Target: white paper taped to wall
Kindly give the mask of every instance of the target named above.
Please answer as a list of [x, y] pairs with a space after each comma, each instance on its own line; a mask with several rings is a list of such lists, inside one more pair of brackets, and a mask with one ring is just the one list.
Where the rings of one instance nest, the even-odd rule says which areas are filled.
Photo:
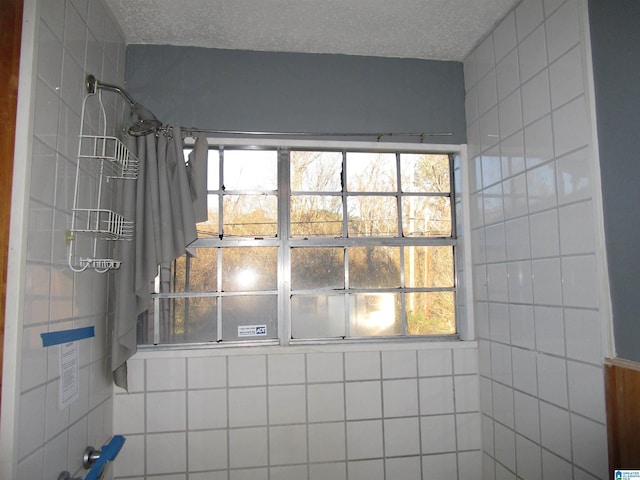
[[60, 345], [60, 375], [59, 406], [61, 411], [78, 398], [79, 394], [79, 377], [78, 354], [78, 346], [77, 342], [68, 342]]

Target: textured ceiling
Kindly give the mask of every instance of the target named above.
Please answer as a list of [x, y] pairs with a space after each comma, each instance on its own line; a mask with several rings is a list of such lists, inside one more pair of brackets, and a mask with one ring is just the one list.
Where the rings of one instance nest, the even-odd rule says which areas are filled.
[[105, 0], [123, 29], [128, 44], [160, 44], [265, 51], [343, 54], [461, 61], [479, 41], [519, 0], [135, 0]]

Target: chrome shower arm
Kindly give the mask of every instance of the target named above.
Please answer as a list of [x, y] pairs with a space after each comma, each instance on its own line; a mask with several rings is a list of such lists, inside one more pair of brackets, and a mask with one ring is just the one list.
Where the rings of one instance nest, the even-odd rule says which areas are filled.
[[131, 107], [133, 107], [138, 104], [131, 96], [127, 91], [116, 85], [108, 84], [103, 82], [99, 82], [93, 75], [87, 75], [87, 90], [89, 94], [95, 94], [97, 91], [97, 89], [102, 89], [118, 93], [124, 98], [125, 98]]
[[154, 114], [133, 99], [129, 93], [119, 86], [100, 82], [92, 75], [88, 75], [86, 79], [87, 92], [91, 95], [96, 93], [98, 89], [102, 89], [114, 92], [120, 94], [128, 103], [131, 110], [131, 114], [132, 122], [127, 129], [128, 133], [133, 136], [141, 136], [155, 131], [162, 126], [162, 122], [157, 119]]

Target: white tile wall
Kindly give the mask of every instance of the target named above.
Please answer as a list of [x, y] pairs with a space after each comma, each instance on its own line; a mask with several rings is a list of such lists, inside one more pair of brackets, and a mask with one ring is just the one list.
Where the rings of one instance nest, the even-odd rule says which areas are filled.
[[[39, 0], [36, 10], [40, 18], [24, 18], [36, 25], [34, 83], [35, 93], [30, 186], [30, 201], [27, 222], [28, 253], [25, 268], [27, 281], [24, 286], [23, 336], [19, 377], [19, 410], [17, 426], [17, 478], [56, 478], [63, 469], [81, 474], [82, 453], [88, 444], [99, 446], [107, 442], [112, 435], [113, 420], [107, 340], [102, 333], [106, 331], [108, 278], [91, 272], [73, 274], [66, 265], [65, 231], [69, 225], [74, 190], [75, 166], [85, 75], [89, 73], [123, 84], [125, 44], [119, 28], [101, 1]], [[89, 325], [96, 325], [96, 338], [79, 341], [80, 363], [80, 397], [69, 407], [59, 410], [58, 390], [59, 386], [58, 346], [44, 348], [39, 334]], [[111, 120], [111, 135], [120, 119], [115, 113], [118, 102], [112, 99], [106, 103]], [[129, 405], [144, 411], [137, 398], [132, 398]], [[134, 428], [137, 417], [128, 412]], [[126, 423], [119, 419], [118, 426]]]
[[[460, 479], [478, 478], [481, 467], [481, 419], [479, 397], [478, 351], [474, 344], [437, 347], [431, 344], [399, 350], [393, 348], [318, 352], [288, 353], [292, 347], [274, 353], [182, 351], [165, 355], [140, 353], [129, 363], [129, 374], [135, 386], [129, 394], [117, 389], [114, 399], [114, 426], [127, 433], [127, 441], [114, 467], [114, 479], [158, 475], [162, 478], [283, 478], [321, 480], [328, 478], [399, 479], [433, 478], [434, 472], [447, 472]], [[168, 381], [177, 375], [183, 380]]]
[[[585, 53], [583, 18], [587, 3], [581, 0], [523, 0], [468, 57], [464, 66], [467, 97], [471, 214], [477, 329], [479, 344], [481, 422], [484, 478], [530, 478], [534, 479], [579, 478], [607, 478], [601, 331], [605, 315], [600, 312], [597, 260], [600, 250], [595, 203], [592, 148], [586, 81], [584, 77]], [[501, 172], [485, 158], [494, 156], [497, 149], [501, 153]]]

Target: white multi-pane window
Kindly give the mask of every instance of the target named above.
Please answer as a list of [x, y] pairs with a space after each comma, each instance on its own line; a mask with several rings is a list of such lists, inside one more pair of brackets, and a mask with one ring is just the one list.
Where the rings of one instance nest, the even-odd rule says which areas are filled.
[[141, 343], [254, 343], [259, 344], [378, 339], [439, 337], [457, 338], [455, 261], [456, 257], [455, 207], [452, 154], [407, 149], [371, 148], [255, 148], [210, 145], [208, 169], [208, 221], [198, 224], [198, 237], [187, 254], [161, 270], [154, 299], [155, 308], [147, 330], [153, 332]]

